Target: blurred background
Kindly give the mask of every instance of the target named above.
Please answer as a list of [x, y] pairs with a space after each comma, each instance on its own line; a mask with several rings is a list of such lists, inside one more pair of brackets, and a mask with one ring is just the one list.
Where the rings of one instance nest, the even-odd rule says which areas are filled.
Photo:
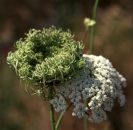
[[[13, 69], [10, 69], [6, 62], [6, 58], [9, 51], [15, 51], [14, 44], [19, 38], [23, 38], [25, 33], [31, 28], [39, 29], [51, 27], [49, 26], [54, 25], [63, 29], [63, 30], [70, 29], [75, 39], [80, 41], [84, 39], [85, 28], [83, 22], [84, 18], [87, 17], [92, 18], [92, 15], [94, 3], [95, 0], [0, 0], [0, 130], [51, 130], [50, 124], [49, 113], [49, 103], [44, 101], [36, 96], [30, 96], [25, 93], [20, 86], [19, 78], [16, 75]], [[124, 88], [124, 92], [126, 96], [126, 103], [124, 107], [120, 107], [118, 102], [116, 101], [112, 111], [108, 113], [108, 120], [98, 124], [93, 123], [89, 123], [89, 130], [133, 130], [133, 86], [132, 88], [133, 82], [133, 0], [99, 0], [99, 5], [97, 17], [96, 31], [95, 35], [94, 46], [93, 54], [98, 55], [102, 55], [110, 60], [115, 68], [127, 79], [127, 88]], [[71, 116], [72, 108], [71, 108], [64, 117], [61, 125], [59, 130], [83, 130], [83, 119], [79, 119]], [[88, 54], [89, 42], [89, 34], [84, 44], [86, 45], [84, 52]], [[59, 115], [59, 113], [56, 113], [56, 119]]]

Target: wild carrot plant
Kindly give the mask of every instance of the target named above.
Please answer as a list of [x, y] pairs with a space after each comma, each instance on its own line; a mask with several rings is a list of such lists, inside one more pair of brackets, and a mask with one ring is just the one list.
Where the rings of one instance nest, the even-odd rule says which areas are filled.
[[[72, 116], [77, 116], [80, 118], [84, 117], [84, 130], [88, 130], [88, 121], [98, 123], [102, 121], [107, 119], [106, 111], [111, 111], [113, 104], [114, 99], [117, 98], [121, 106], [123, 106], [125, 102], [125, 96], [122, 89], [124, 87], [126, 87], [126, 79], [118, 72], [113, 67], [110, 61], [104, 57], [100, 56], [92, 55], [92, 50], [94, 38], [94, 26], [96, 18], [96, 13], [98, 5], [98, 0], [96, 0], [94, 8], [93, 19], [91, 20], [86, 18], [84, 22], [87, 30], [91, 29], [90, 54], [83, 54], [83, 43], [73, 39], [73, 36], [69, 30], [65, 32], [61, 29], [57, 29], [57, 28], [53, 26], [47, 29], [38, 30], [32, 29], [27, 33], [25, 38], [21, 39], [16, 42], [16, 52], [8, 52], [7, 60], [8, 64], [15, 69], [16, 73], [25, 83], [24, 89], [28, 94], [33, 95], [37, 95], [45, 100], [50, 102], [50, 110], [51, 124], [52, 130], [58, 130], [60, 124], [63, 117], [72, 104], [74, 108], [72, 112]], [[55, 122], [54, 115], [54, 111], [61, 112], [59, 119]], [[69, 99], [69, 103], [70, 104], [65, 100]]]

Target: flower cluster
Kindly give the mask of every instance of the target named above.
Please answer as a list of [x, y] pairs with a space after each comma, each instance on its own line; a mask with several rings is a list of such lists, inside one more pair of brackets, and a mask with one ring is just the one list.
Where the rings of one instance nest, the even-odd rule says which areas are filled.
[[51, 28], [47, 29], [39, 30], [31, 29], [24, 39], [20, 39], [20, 40], [16, 42], [16, 46], [17, 50], [13, 53], [9, 51], [7, 59], [8, 64], [9, 64], [15, 68], [16, 72], [20, 78], [24, 80], [26, 83], [26, 92], [30, 93], [28, 88], [29, 88], [36, 94], [42, 97], [46, 99], [44, 100], [48, 100], [52, 98], [54, 94], [51, 95], [49, 90], [51, 86], [52, 87], [53, 87], [52, 93], [54, 90], [54, 86], [58, 86], [66, 81], [71, 78], [72, 75], [77, 71], [83, 68], [84, 64], [84, 62], [82, 58], [82, 48], [83, 50], [82, 42], [75, 41], [69, 30], [66, 32], [60, 29], [56, 29], [53, 25]]
[[[106, 111], [111, 111], [111, 110], [113, 106], [113, 101], [116, 97], [117, 98], [121, 106], [124, 105], [125, 101], [125, 97], [122, 90], [122, 87], [126, 87], [126, 79], [114, 69], [110, 61], [102, 56], [88, 55], [83, 55], [83, 58], [85, 62], [85, 65], [83, 69], [79, 71], [78, 72], [72, 79], [66, 82], [62, 85], [58, 87], [57, 92], [55, 98], [50, 101], [53, 105], [56, 111], [62, 111], [63, 115], [65, 113], [66, 105], [67, 107], [66, 99], [69, 98], [72, 103], [73, 103], [75, 107], [74, 107], [72, 115], [74, 116], [83, 117], [88, 111], [88, 110], [92, 111], [88, 113], [92, 116], [88, 116], [89, 121], [102, 122], [100, 121], [106, 120], [107, 116], [106, 115]], [[83, 100], [85, 100], [88, 99], [88, 107], [84, 106]]]
[[[67, 99], [70, 99], [70, 101], [74, 106], [72, 114], [73, 116], [77, 116], [80, 118], [87, 114], [89, 121], [101, 122], [107, 118], [106, 111], [111, 111], [113, 104], [113, 99], [117, 98], [121, 106], [125, 104], [125, 97], [122, 90], [122, 87], [126, 87], [126, 79], [115, 70], [109, 60], [101, 56], [87, 55], [82, 55], [82, 48], [83, 50], [82, 42], [78, 42], [74, 40], [69, 30], [66, 32], [64, 32], [60, 29], [57, 30], [54, 26], [48, 29], [39, 30], [31, 29], [24, 40], [21, 39], [15, 43], [17, 49], [14, 53], [10, 52], [8, 54], [7, 61], [15, 70], [20, 79], [24, 80], [26, 84], [25, 88], [26, 92], [30, 94], [31, 91], [46, 100], [50, 100], [50, 102], [58, 113], [60, 110], [64, 115], [67, 107]], [[84, 106], [83, 100], [88, 100], [88, 107]], [[86, 21], [88, 25], [95, 23], [92, 21]], [[29, 93], [29, 89], [31, 90]]]

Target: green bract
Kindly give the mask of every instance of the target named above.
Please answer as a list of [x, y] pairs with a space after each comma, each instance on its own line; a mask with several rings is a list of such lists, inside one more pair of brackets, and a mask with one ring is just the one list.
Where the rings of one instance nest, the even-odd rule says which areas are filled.
[[47, 100], [52, 98], [49, 94], [49, 90], [51, 89], [55, 90], [55, 87], [57, 87], [68, 80], [79, 70], [84, 66], [84, 62], [82, 58], [82, 52], [83, 47], [81, 42], [76, 42], [71, 34], [69, 30], [66, 32], [64, 32], [60, 29], [57, 30], [56, 28], [52, 26], [52, 27], [48, 29], [38, 30], [33, 29], [29, 30], [29, 32], [26, 36], [24, 40], [20, 39], [20, 40], [16, 42], [16, 46], [17, 50], [14, 53], [10, 52], [8, 54], [7, 61], [10, 65], [14, 67], [18, 76], [26, 82], [26, 91], [28, 92], [27, 88], [28, 90], [29, 86], [31, 90], [40, 96], [45, 98]]

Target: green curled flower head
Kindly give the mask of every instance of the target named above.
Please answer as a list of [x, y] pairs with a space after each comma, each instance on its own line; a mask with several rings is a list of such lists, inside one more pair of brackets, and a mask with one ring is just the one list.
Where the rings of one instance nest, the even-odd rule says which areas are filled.
[[28, 89], [30, 88], [33, 92], [47, 100], [51, 99], [53, 96], [50, 95], [50, 91], [51, 89], [54, 93], [55, 87], [57, 87], [68, 80], [79, 70], [84, 66], [84, 62], [82, 58], [82, 51], [83, 47], [81, 42], [76, 42], [78, 41], [73, 40], [73, 36], [71, 35], [70, 31], [64, 32], [60, 29], [57, 30], [53, 25], [51, 28], [47, 29], [39, 30], [31, 29], [24, 39], [25, 40], [21, 39], [20, 40], [16, 42], [16, 47], [17, 49], [14, 53], [10, 52], [8, 53], [7, 62], [16, 69], [15, 70], [18, 76], [26, 82], [26, 86], [25, 88], [28, 93]]

